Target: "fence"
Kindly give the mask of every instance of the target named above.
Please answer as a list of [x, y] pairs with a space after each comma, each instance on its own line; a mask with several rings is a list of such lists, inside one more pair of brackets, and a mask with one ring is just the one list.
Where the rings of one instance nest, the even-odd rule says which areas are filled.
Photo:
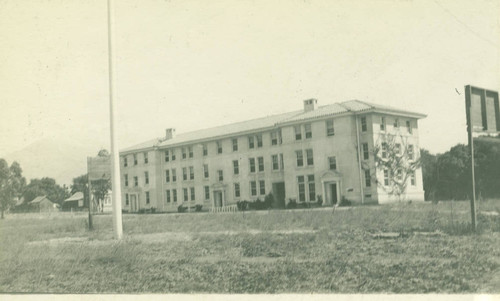
[[237, 205], [228, 205], [230, 206], [216, 207], [212, 207], [210, 210], [211, 213], [230, 212], [237, 212], [238, 210]]

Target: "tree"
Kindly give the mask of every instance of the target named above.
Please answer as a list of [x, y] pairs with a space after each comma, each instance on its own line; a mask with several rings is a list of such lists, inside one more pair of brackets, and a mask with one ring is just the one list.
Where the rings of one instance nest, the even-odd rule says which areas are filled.
[[57, 184], [55, 180], [51, 178], [45, 177], [41, 179], [32, 179], [24, 191], [23, 194], [26, 203], [30, 202], [35, 198], [39, 196], [45, 196], [52, 201], [61, 204], [65, 199], [69, 197], [69, 192], [64, 188]]
[[381, 170], [385, 173], [387, 173], [387, 183], [382, 182], [382, 183], [377, 180], [376, 173], [372, 176], [377, 184], [389, 194], [395, 196], [400, 202], [406, 197], [406, 191], [410, 178], [415, 175], [415, 171], [421, 166], [421, 160], [414, 146], [409, 145], [404, 137], [388, 134], [379, 136], [379, 141], [374, 147], [373, 152], [375, 160], [375, 165], [377, 170]]
[[420, 155], [422, 168], [423, 180], [423, 186], [425, 194], [425, 200], [429, 200], [434, 199], [439, 188], [437, 185], [437, 163], [438, 155], [433, 155], [427, 150], [421, 148]]
[[91, 185], [92, 189], [92, 193], [94, 197], [98, 207], [99, 211], [103, 211], [103, 202], [108, 193], [111, 189], [111, 184], [109, 179], [102, 179], [98, 180], [92, 181]]
[[15, 198], [20, 196], [22, 190], [26, 183], [25, 177], [22, 177], [22, 170], [20, 166], [17, 162], [13, 162], [10, 167], [4, 159], [0, 159], [0, 204], [1, 218], [4, 219], [4, 212], [6, 211], [15, 204]]
[[71, 194], [73, 194], [77, 192], [82, 192], [84, 196], [84, 206], [88, 208], [88, 199], [89, 201], [88, 192], [88, 176], [89, 175], [85, 174], [78, 177], [74, 178], [73, 179], [73, 183], [71, 186]]

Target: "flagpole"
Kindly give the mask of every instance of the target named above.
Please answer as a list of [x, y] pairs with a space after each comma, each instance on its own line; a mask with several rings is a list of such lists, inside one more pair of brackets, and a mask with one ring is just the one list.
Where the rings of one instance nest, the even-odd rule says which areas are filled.
[[113, 92], [113, 79], [112, 56], [112, 40], [111, 21], [112, 17], [111, 8], [111, 0], [107, 0], [107, 10], [108, 14], [107, 18], [108, 26], [108, 53], [109, 87], [110, 118], [111, 155], [111, 170], [112, 192], [112, 214], [114, 234], [116, 239], [119, 240], [123, 237], [122, 221], [121, 196], [120, 173], [119, 156], [116, 136], [115, 131], [114, 122], [116, 119], [117, 112]]

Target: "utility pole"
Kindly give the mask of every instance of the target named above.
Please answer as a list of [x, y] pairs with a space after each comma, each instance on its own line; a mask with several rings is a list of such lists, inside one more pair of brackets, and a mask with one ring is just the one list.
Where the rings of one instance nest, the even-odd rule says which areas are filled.
[[117, 114], [113, 91], [113, 80], [112, 47], [112, 32], [111, 27], [112, 23], [111, 0], [107, 0], [108, 24], [108, 52], [109, 92], [110, 114], [110, 127], [111, 149], [111, 170], [112, 192], [112, 219], [115, 238], [118, 240], [122, 239], [123, 234], [122, 221], [120, 172], [119, 156], [117, 143], [117, 139], [115, 133], [115, 122]]
[[465, 89], [466, 103], [466, 116], [467, 120], [468, 140], [471, 158], [471, 165], [472, 187], [472, 195], [470, 200], [471, 214], [471, 223], [472, 229], [475, 233], [477, 227], [476, 220], [476, 210], [475, 181], [474, 152], [473, 129], [473, 120], [471, 112], [471, 87], [466, 85]]

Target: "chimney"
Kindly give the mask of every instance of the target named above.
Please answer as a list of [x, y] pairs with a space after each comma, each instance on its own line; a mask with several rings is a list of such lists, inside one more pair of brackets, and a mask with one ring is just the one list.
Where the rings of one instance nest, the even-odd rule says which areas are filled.
[[304, 100], [304, 112], [314, 111], [317, 101], [317, 99], [306, 99], [308, 100]]
[[175, 138], [175, 128], [167, 128], [166, 131], [165, 140], [169, 140], [170, 139]]

